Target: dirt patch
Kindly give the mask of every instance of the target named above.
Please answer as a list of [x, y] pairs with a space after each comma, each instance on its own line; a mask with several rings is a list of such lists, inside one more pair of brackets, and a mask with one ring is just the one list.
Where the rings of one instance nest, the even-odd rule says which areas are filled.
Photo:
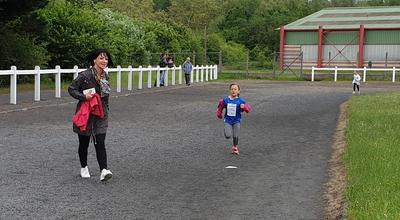
[[343, 160], [346, 145], [345, 138], [345, 133], [348, 121], [348, 102], [345, 102], [340, 105], [340, 113], [337, 127], [335, 133], [334, 138], [333, 149], [331, 157], [329, 161], [329, 178], [326, 184], [326, 191], [324, 196], [326, 201], [325, 214], [325, 219], [333, 220], [342, 219], [346, 219], [345, 197], [346, 179], [346, 172]]

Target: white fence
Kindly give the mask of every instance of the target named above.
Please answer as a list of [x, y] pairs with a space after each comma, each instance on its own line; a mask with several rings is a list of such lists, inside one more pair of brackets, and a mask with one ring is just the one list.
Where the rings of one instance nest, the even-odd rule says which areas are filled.
[[[72, 73], [74, 80], [78, 75], [78, 73], [86, 69], [81, 69], [76, 66], [72, 69], [61, 69], [60, 65], [53, 69], [41, 69], [37, 65], [34, 70], [17, 70], [17, 66], [12, 66], [10, 70], [0, 70], [0, 75], [10, 75], [10, 104], [17, 104], [17, 75], [35, 75], [34, 97], [34, 101], [40, 101], [40, 76], [46, 74], [55, 74], [55, 98], [61, 98], [61, 73]], [[178, 84], [182, 84], [182, 66], [170, 68], [166, 67], [162, 68], [158, 66], [154, 67], [149, 66], [145, 67], [140, 66], [137, 68], [132, 68], [132, 66], [128, 66], [127, 68], [122, 68], [121, 66], [117, 66], [117, 68], [107, 68], [106, 73], [117, 72], [117, 86], [116, 91], [121, 93], [122, 81], [122, 72], [128, 72], [127, 90], [133, 90], [132, 76], [135, 71], [139, 74], [138, 79], [137, 89], [143, 89], [143, 74], [147, 71], [147, 88], [152, 88], [152, 72], [155, 71], [157, 76], [156, 87], [160, 87], [160, 72], [165, 70], [165, 81], [164, 86], [168, 86], [168, 78], [169, 72], [172, 72], [171, 82], [174, 86], [176, 83], [176, 71], [178, 71]], [[217, 79], [218, 77], [218, 72], [217, 65], [197, 66], [199, 65], [193, 67], [190, 78], [191, 82], [202, 82]]]
[[317, 68], [313, 66], [312, 68], [311, 77], [311, 81], [314, 81], [315, 75], [315, 71], [317, 70], [330, 71], [334, 71], [334, 79], [335, 83], [337, 81], [337, 77], [338, 71], [362, 71], [363, 73], [363, 78], [362, 76], [363, 82], [366, 82], [367, 72], [368, 71], [391, 71], [392, 73], [392, 81], [394, 84], [395, 80], [396, 73], [396, 69], [395, 67], [391, 68], [366, 68], [368, 67], [360, 68], [338, 68], [337, 66], [333, 68]]

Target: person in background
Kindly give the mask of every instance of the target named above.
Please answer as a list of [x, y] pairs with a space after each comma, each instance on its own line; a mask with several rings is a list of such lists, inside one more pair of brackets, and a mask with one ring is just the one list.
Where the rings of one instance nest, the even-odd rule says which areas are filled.
[[173, 68], [175, 65], [173, 61], [172, 57], [168, 56], [167, 59], [167, 64], [168, 68]]
[[353, 94], [355, 94], [355, 90], [357, 86], [358, 94], [360, 94], [360, 87], [361, 77], [356, 70], [355, 72], [354, 70], [353, 81], [352, 80], [353, 88]]
[[[91, 66], [90, 68], [79, 73], [77, 77], [68, 88], [69, 95], [78, 100], [75, 115], [73, 119], [73, 131], [78, 134], [79, 146], [78, 151], [81, 167], [80, 174], [82, 178], [91, 178], [87, 164], [87, 158], [89, 143], [92, 138], [95, 147], [97, 159], [100, 170], [100, 180], [105, 181], [111, 178], [112, 174], [107, 165], [107, 157], [105, 145], [105, 140], [108, 126], [109, 104], [110, 88], [108, 75], [105, 71], [108, 65], [113, 65], [112, 58], [109, 52], [105, 49], [94, 49], [87, 57], [87, 61]], [[92, 106], [96, 106], [96, 112], [92, 112]]]
[[[164, 68], [167, 67], [168, 63], [167, 58], [167, 54], [163, 53], [162, 53], [160, 58], [160, 62], [159, 64], [160, 68]], [[165, 76], [165, 70], [161, 70], [160, 73], [160, 86], [164, 86]]]
[[186, 61], [183, 63], [182, 68], [184, 72], [185, 76], [186, 85], [190, 86], [190, 78], [193, 67], [189, 57], [187, 57]]

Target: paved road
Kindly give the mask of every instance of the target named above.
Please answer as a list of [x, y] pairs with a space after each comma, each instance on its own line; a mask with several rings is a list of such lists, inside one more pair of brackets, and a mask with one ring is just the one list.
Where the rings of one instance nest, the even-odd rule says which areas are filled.
[[[0, 219], [308, 219], [323, 219], [323, 185], [326, 180], [327, 161], [330, 156], [330, 148], [339, 110], [339, 105], [351, 96], [348, 86], [329, 83], [285, 82], [243, 81], [241, 94], [255, 109], [251, 114], [244, 116], [239, 143], [241, 153], [240, 157], [229, 154], [231, 142], [223, 138], [223, 124], [214, 114], [218, 98], [227, 94], [227, 83], [213, 83], [192, 87], [162, 88], [155, 92], [151, 90], [112, 99], [110, 125], [106, 143], [110, 168], [114, 174], [113, 179], [105, 184], [98, 181], [99, 174], [94, 148], [90, 146], [88, 162], [93, 178], [84, 180], [79, 177], [79, 162], [77, 152], [77, 138], [72, 131], [71, 119], [75, 106], [69, 98], [54, 101], [55, 105], [40, 107], [28, 110], [0, 114]], [[397, 86], [371, 85], [364, 89], [363, 93], [387, 90], [397, 90]], [[236, 169], [225, 169], [229, 165], [239, 167]], [[7, 105], [2, 105], [3, 110], [12, 109]]]

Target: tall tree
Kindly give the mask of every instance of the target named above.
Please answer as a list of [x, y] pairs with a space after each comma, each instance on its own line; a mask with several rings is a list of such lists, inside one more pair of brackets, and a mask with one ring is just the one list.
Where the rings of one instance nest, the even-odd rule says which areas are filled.
[[234, 41], [245, 45], [248, 39], [249, 26], [249, 22], [253, 17], [255, 12], [260, 5], [261, 0], [228, 0], [224, 2], [223, 9], [224, 18], [223, 19], [218, 26], [227, 40], [230, 41]]
[[153, 0], [105, 0], [105, 4], [106, 6], [116, 10], [133, 18], [137, 18], [141, 20], [149, 19], [154, 17], [154, 5]]
[[216, 16], [221, 13], [221, 4], [224, 0], [193, 0], [189, 1], [185, 0], [173, 0], [172, 4], [169, 8], [169, 13], [170, 19], [176, 22], [184, 25], [191, 28], [196, 31], [204, 33], [203, 37], [204, 43], [205, 59], [207, 59], [207, 47], [208, 27], [212, 19], [215, 19]]
[[189, 1], [185, 0], [172, 0], [168, 15], [174, 22], [180, 23], [193, 29], [199, 31], [203, 30], [205, 26], [209, 24], [211, 20], [215, 18], [221, 11], [220, 2], [224, 2], [220, 0], [193, 0]]

